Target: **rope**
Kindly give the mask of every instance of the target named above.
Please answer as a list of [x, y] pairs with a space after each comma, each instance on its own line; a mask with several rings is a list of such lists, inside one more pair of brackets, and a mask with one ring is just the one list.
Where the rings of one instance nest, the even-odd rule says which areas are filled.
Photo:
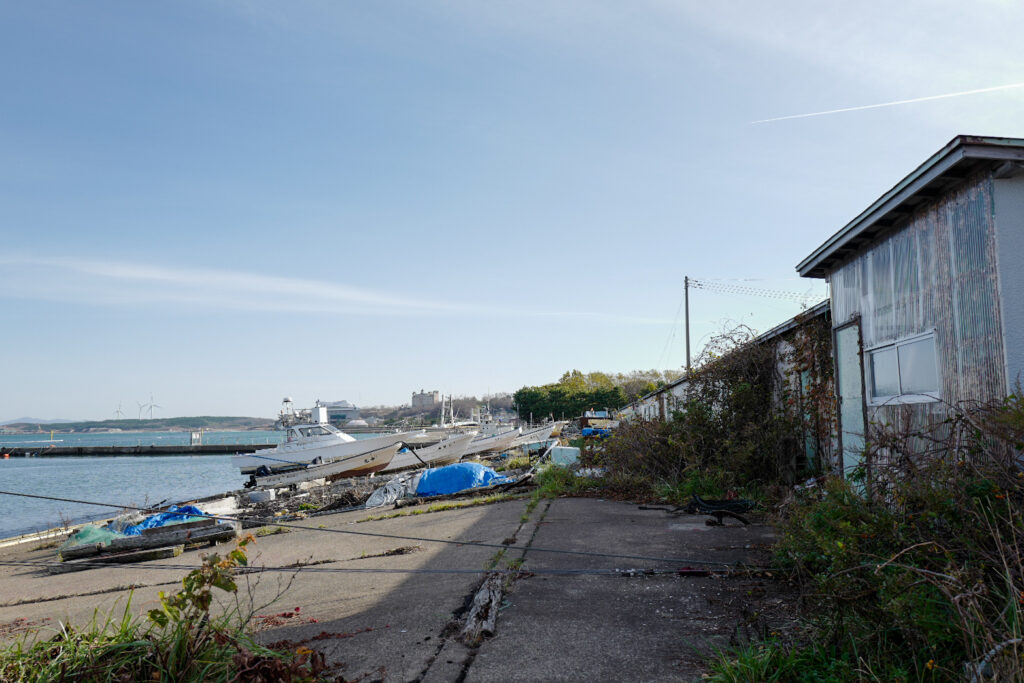
[[[244, 520], [233, 517], [205, 514], [204, 518], [233, 522], [254, 521], [290, 529], [399, 540], [408, 540], [429, 543], [513, 550], [616, 559], [624, 559], [644, 561], [730, 567], [731, 563], [688, 558], [670, 558], [651, 556], [594, 552], [532, 546], [522, 546], [474, 541], [462, 541], [373, 532], [313, 527], [278, 522], [272, 518], [259, 518]], [[139, 507], [40, 495], [0, 490], [0, 495], [6, 495], [98, 506], [145, 512], [152, 509]]]
[[[636, 568], [627, 569], [571, 568], [547, 569], [543, 568], [531, 569], [512, 569], [450, 568], [440, 569], [418, 568], [354, 568], [311, 566], [248, 566], [237, 569], [240, 574], [253, 573], [283, 573], [296, 572], [303, 573], [428, 574], [479, 574], [484, 571], [502, 574], [515, 574], [524, 573], [544, 575], [675, 575], [687, 568], [671, 569], [658, 569]], [[69, 567], [68, 563], [57, 561], [0, 560], [0, 566], [55, 567]], [[160, 564], [134, 563], [130, 567], [158, 570], [190, 571], [201, 568], [200, 565]], [[119, 568], [123, 569], [128, 565], [106, 562], [90, 562], [75, 560], [73, 566]], [[770, 568], [754, 568], [744, 567], [746, 572], [775, 571]]]

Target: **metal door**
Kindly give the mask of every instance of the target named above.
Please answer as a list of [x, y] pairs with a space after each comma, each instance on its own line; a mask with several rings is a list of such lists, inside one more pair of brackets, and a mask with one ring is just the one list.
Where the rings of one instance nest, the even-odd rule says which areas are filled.
[[865, 442], [865, 412], [861, 333], [859, 319], [834, 330], [835, 364], [839, 422], [839, 443], [842, 475], [846, 477], [863, 464], [863, 454]]

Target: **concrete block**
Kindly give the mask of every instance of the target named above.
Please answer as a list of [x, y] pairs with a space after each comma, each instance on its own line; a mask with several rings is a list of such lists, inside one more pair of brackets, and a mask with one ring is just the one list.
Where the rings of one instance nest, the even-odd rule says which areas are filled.
[[249, 502], [254, 503], [260, 503], [274, 501], [276, 498], [276, 490], [272, 489], [268, 490], [262, 490], [252, 491], [247, 494]]

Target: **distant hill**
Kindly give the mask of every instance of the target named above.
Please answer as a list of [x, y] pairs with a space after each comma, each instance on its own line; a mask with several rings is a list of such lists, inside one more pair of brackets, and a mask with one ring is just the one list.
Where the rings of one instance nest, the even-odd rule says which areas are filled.
[[29, 417], [23, 417], [0, 422], [0, 426], [5, 426], [11, 424], [25, 423], [28, 424], [48, 424], [69, 423], [74, 422], [73, 420], [63, 419], [44, 419]]
[[202, 429], [224, 431], [229, 431], [273, 428], [274, 420], [266, 418], [223, 416], [195, 416], [191, 417], [145, 419], [129, 419], [75, 422], [71, 421], [40, 421], [29, 419], [24, 419], [3, 424], [8, 431], [23, 432], [54, 431], [63, 433], [108, 430], [131, 431], [186, 431]]

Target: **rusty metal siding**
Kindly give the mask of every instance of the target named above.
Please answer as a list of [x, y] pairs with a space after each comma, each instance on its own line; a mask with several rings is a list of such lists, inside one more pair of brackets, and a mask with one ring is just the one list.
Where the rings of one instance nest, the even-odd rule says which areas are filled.
[[[1002, 333], [999, 312], [991, 177], [986, 174], [970, 177], [958, 188], [918, 209], [903, 227], [846, 261], [831, 274], [833, 321], [837, 326], [860, 314], [866, 349], [934, 329], [943, 401], [984, 400], [1005, 396], [1006, 390]], [[878, 408], [890, 417], [906, 419], [908, 411], [926, 419], [926, 415], [941, 410], [941, 404], [925, 403], [911, 406]]]

